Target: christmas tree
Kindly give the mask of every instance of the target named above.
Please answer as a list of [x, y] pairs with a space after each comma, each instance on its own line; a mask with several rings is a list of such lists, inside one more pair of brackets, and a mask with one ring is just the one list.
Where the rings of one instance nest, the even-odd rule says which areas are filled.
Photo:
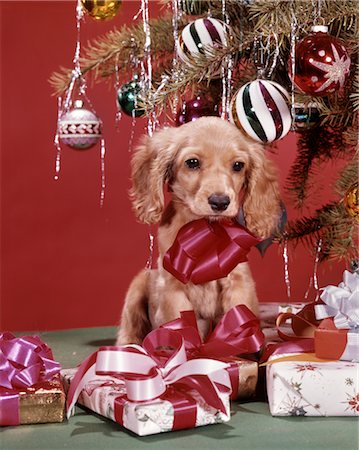
[[[221, 115], [224, 120], [231, 120], [273, 150], [285, 124], [283, 117], [281, 129], [273, 139], [253, 125], [253, 119], [237, 108], [238, 103], [250, 100], [250, 83], [258, 79], [274, 81], [280, 92], [283, 88], [288, 92], [288, 103], [291, 115], [291, 129], [299, 134], [297, 156], [290, 170], [286, 185], [291, 200], [300, 212], [310, 200], [316, 174], [327, 163], [340, 159], [346, 162], [338, 174], [333, 190], [333, 198], [310, 216], [304, 215], [290, 222], [276, 237], [277, 241], [305, 241], [312, 249], [320, 243], [319, 259], [339, 258], [352, 262], [357, 259], [358, 191], [358, 169], [357, 158], [358, 144], [359, 76], [358, 51], [358, 2], [349, 0], [282, 1], [278, 0], [162, 0], [163, 12], [161, 18], [148, 20], [148, 0], [142, 0], [142, 23], [113, 30], [87, 46], [74, 71], [64, 69], [52, 76], [51, 82], [57, 95], [62, 95], [77, 83], [81, 86], [84, 78], [133, 81], [120, 89], [119, 101], [125, 113], [147, 116], [150, 134], [163, 121], [167, 124], [179, 124], [195, 118], [197, 106], [190, 99], [200, 98], [200, 115]], [[96, 2], [83, 1], [83, 7], [96, 18]]]

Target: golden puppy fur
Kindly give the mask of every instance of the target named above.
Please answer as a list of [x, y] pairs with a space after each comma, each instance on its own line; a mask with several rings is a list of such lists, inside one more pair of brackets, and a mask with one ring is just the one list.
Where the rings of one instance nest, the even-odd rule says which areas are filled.
[[[116, 344], [140, 343], [145, 335], [153, 328], [178, 317], [181, 310], [194, 310], [202, 336], [206, 335], [210, 320], [217, 321], [223, 313], [238, 304], [245, 304], [256, 314], [258, 306], [254, 282], [247, 263], [241, 263], [225, 278], [198, 285], [190, 283], [184, 285], [161, 267], [163, 256], [172, 244], [180, 228], [188, 222], [202, 218], [213, 220], [235, 218], [241, 205], [244, 212], [247, 228], [255, 235], [262, 238], [268, 237], [277, 226], [280, 211], [277, 172], [272, 162], [266, 158], [262, 146], [246, 136], [233, 125], [219, 118], [205, 117], [176, 128], [166, 128], [155, 133], [151, 138], [145, 137], [133, 155], [132, 164], [132, 186], [131, 195], [135, 214], [140, 221], [149, 224], [159, 223], [158, 235], [159, 257], [157, 270], [142, 270], [131, 283], [125, 301]], [[227, 198], [227, 209], [214, 210], [208, 200], [213, 195]], [[171, 200], [165, 209], [164, 183], [168, 183], [171, 194]]]

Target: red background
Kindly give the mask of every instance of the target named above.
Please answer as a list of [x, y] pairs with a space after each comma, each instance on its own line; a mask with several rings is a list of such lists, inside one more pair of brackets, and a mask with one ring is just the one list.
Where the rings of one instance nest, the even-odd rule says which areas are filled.
[[[71, 67], [76, 42], [75, 19], [75, 2], [1, 2], [1, 328], [9, 330], [46, 330], [77, 327], [112, 325], [117, 323], [127, 286], [136, 272], [144, 266], [149, 254], [147, 227], [136, 223], [128, 198], [131, 120], [125, 116], [120, 123], [118, 132], [115, 126], [115, 93], [112, 83], [102, 83], [89, 87], [88, 94], [104, 124], [107, 151], [106, 158], [106, 195], [104, 208], [99, 207], [100, 185], [100, 167], [99, 146], [82, 153], [63, 147], [60, 180], [54, 181], [55, 150], [53, 144], [57, 115], [57, 103], [47, 79], [61, 66]], [[271, 246], [263, 260], [256, 250], [252, 251], [250, 261], [261, 301], [287, 301], [281, 249]], [[295, 249], [290, 248], [291, 301], [303, 300], [313, 268], [314, 259], [308, 250], [300, 246]], [[116, 26], [131, 22], [140, 5], [140, 1], [124, 1], [119, 14], [112, 22], [99, 23], [87, 18], [82, 27], [82, 43], [102, 34]], [[283, 181], [296, 154], [295, 135], [291, 134], [281, 142], [274, 157], [278, 163]], [[322, 264], [319, 271], [319, 286], [340, 282], [343, 264]], [[145, 129], [145, 121], [139, 118], [134, 133], [135, 142]], [[152, 1], [150, 15], [154, 16], [159, 10], [157, 3]], [[327, 174], [321, 178], [330, 186], [333, 176]], [[290, 201], [284, 197], [291, 217]]]

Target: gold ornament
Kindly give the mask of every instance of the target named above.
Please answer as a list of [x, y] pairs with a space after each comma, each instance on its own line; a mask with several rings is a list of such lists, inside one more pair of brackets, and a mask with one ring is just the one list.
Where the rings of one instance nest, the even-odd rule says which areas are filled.
[[346, 193], [344, 198], [344, 202], [346, 210], [351, 217], [355, 218], [359, 218], [358, 213], [359, 215], [359, 211], [358, 190], [358, 183], [356, 183], [350, 187]]
[[81, 0], [82, 5], [85, 10], [89, 15], [91, 17], [96, 20], [108, 20], [113, 18], [117, 13], [121, 5], [122, 0]]

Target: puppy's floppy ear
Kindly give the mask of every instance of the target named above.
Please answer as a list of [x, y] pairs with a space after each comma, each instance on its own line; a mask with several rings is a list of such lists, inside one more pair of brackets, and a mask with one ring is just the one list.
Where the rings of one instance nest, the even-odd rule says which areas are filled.
[[145, 136], [135, 151], [131, 161], [132, 171], [132, 187], [130, 191], [130, 196], [133, 204], [133, 208], [137, 218], [144, 223], [151, 224], [159, 222], [164, 208], [164, 199], [163, 184], [169, 179], [171, 171], [171, 166], [174, 160], [179, 147], [179, 141], [176, 137], [177, 128], [166, 128], [157, 132], [151, 137]]
[[246, 224], [249, 230], [259, 237], [265, 238], [271, 235], [277, 229], [280, 212], [280, 201], [278, 177], [277, 170], [273, 162], [266, 158], [263, 147], [259, 144], [254, 144], [250, 152], [250, 166], [247, 170], [246, 187], [245, 196], [243, 206], [245, 216]]

